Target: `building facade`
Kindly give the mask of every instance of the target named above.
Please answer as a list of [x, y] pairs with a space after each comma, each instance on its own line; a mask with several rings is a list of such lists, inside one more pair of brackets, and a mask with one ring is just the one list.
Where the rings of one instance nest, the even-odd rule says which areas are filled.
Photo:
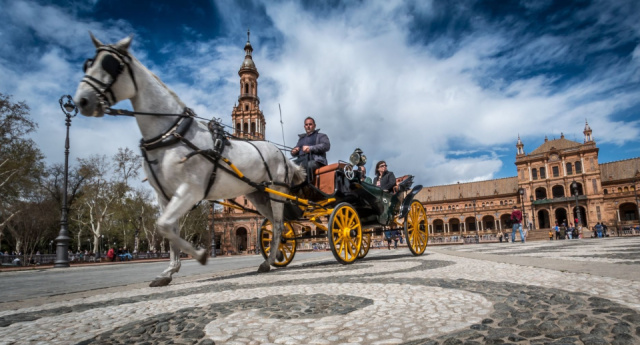
[[601, 164], [598, 159], [599, 150], [593, 137], [591, 127], [585, 123], [583, 143], [567, 140], [562, 134], [560, 139], [549, 140], [545, 138], [544, 143], [528, 154], [524, 151], [524, 143], [517, 137], [515, 163], [517, 176], [493, 180], [438, 186], [426, 187], [415, 197], [424, 204], [427, 211], [430, 236], [459, 236], [485, 234], [495, 234], [499, 231], [510, 230], [509, 223], [512, 208], [515, 204], [523, 211], [524, 224], [532, 229], [549, 229], [557, 223], [568, 225], [580, 224], [584, 228], [592, 229], [598, 221], [612, 228], [622, 229], [638, 225], [640, 200], [636, 190], [640, 181], [640, 158], [636, 158]]

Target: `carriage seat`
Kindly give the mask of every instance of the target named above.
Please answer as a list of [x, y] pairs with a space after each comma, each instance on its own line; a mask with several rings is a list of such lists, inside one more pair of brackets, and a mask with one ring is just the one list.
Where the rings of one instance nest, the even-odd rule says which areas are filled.
[[393, 192], [396, 193], [397, 193], [399, 189], [399, 185], [404, 181], [408, 179], [411, 175], [405, 175], [398, 178], [396, 178], [396, 184], [393, 188]]
[[314, 178], [313, 185], [317, 188], [324, 193], [329, 195], [334, 194], [335, 190], [335, 175], [337, 170], [342, 169], [346, 166], [346, 163], [335, 163], [316, 169], [314, 172]]

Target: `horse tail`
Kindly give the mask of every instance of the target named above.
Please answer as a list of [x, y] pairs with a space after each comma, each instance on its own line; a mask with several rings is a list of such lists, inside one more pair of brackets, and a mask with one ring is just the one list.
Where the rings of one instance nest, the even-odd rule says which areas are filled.
[[287, 163], [289, 167], [293, 172], [292, 184], [293, 186], [298, 185], [306, 181], [307, 174], [305, 166], [301, 166], [296, 164], [291, 161], [288, 160]]

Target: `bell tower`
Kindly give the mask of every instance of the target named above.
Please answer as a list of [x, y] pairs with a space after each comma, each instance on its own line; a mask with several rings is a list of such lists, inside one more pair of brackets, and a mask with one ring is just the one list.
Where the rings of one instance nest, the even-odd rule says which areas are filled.
[[232, 121], [234, 125], [234, 136], [254, 140], [264, 140], [265, 129], [266, 125], [263, 114], [259, 107], [260, 101], [258, 94], [258, 81], [259, 74], [252, 57], [253, 49], [250, 42], [250, 32], [249, 29], [247, 33], [248, 39], [244, 48], [245, 52], [245, 58], [238, 72], [240, 79], [240, 94], [238, 98], [238, 103], [234, 107], [232, 113]]

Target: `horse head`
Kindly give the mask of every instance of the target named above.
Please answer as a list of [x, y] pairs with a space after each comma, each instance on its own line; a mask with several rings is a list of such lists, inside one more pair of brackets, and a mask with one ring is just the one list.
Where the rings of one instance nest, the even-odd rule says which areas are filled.
[[106, 45], [101, 42], [90, 32], [90, 36], [96, 48], [96, 53], [94, 57], [86, 60], [83, 67], [85, 74], [79, 85], [75, 95], [73, 99], [82, 115], [94, 117], [102, 117], [106, 109], [122, 100], [129, 99], [135, 96], [137, 92], [137, 86], [133, 66], [134, 60], [129, 52], [132, 36], [127, 37], [112, 45]]

